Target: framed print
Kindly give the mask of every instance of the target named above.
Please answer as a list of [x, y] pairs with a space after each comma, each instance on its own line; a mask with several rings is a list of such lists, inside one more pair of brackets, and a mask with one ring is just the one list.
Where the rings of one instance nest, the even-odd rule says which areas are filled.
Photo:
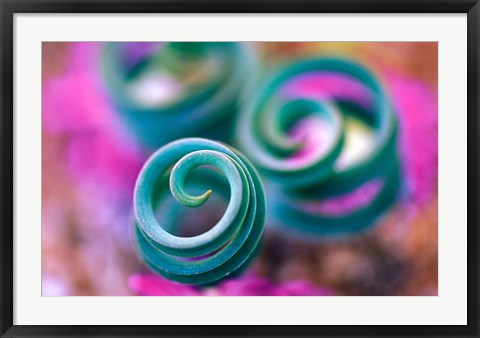
[[2, 1], [2, 154], [2, 260], [1, 275], [2, 337], [69, 336], [386, 336], [478, 337], [478, 228], [479, 1], [411, 2], [407, 1], [219, 2], [118, 1], [74, 2], [62, 1]]

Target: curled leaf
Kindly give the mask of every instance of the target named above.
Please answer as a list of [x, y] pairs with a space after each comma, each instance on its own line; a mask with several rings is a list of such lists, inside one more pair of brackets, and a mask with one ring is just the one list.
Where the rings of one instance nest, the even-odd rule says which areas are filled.
[[[188, 138], [172, 142], [161, 148], [151, 156], [142, 169], [137, 180], [134, 197], [136, 225], [136, 247], [140, 256], [148, 266], [168, 279], [189, 284], [207, 284], [215, 282], [234, 273], [238, 273], [255, 257], [260, 241], [264, 226], [266, 203], [262, 184], [254, 168], [241, 154], [221, 143], [201, 138]], [[187, 191], [184, 184], [197, 167], [206, 167], [210, 173], [215, 170], [226, 178], [230, 192], [228, 205], [221, 219], [208, 231], [192, 237], [183, 237], [174, 235], [166, 230], [169, 226], [161, 223], [169, 223], [166, 215], [158, 221], [155, 212], [155, 205], [165, 197], [165, 191], [169, 189], [178, 203], [188, 207], [201, 207], [216, 191], [216, 187], [195, 196]], [[204, 173], [201, 179], [217, 187], [222, 187], [217, 181]]]
[[[251, 100], [246, 101], [238, 119], [237, 142], [245, 153], [272, 183], [269, 192], [271, 199], [270, 217], [273, 223], [278, 223], [309, 234], [326, 235], [336, 235], [357, 232], [372, 224], [382, 212], [391, 206], [397, 195], [400, 174], [397, 146], [397, 118], [388, 96], [383, 87], [373, 74], [361, 65], [349, 60], [337, 58], [317, 58], [298, 61], [278, 70], [252, 92]], [[380, 185], [377, 193], [360, 203], [352, 203], [347, 199], [350, 194], [365, 199], [368, 194], [358, 193], [373, 180]], [[337, 207], [334, 215], [325, 211], [324, 203], [345, 206], [343, 213], [339, 213]], [[358, 130], [365, 130], [368, 137], [354, 138]], [[295, 132], [302, 128], [301, 137], [295, 137]], [[325, 128], [316, 127], [319, 120]], [[308, 119], [317, 123], [310, 122], [301, 124]]]
[[108, 43], [104, 45], [101, 63], [105, 80], [114, 101], [123, 119], [141, 142], [148, 148], [156, 148], [166, 143], [179, 138], [197, 136], [228, 140], [231, 132], [230, 123], [237, 109], [238, 99], [254, 62], [252, 54], [245, 44], [221, 42], [216, 43], [190, 42], [146, 43]]

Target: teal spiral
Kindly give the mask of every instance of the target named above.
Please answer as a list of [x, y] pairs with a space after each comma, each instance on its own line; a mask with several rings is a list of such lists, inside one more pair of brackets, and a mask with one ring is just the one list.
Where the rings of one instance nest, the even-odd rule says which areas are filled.
[[[246, 44], [230, 42], [169, 42], [161, 44], [136, 60], [129, 60], [127, 53], [128, 43], [111, 42], [105, 44], [102, 52], [101, 65], [106, 85], [121, 117], [140, 142], [150, 149], [156, 149], [166, 143], [182, 137], [205, 137], [229, 142], [232, 135], [232, 122], [238, 108], [238, 101], [243, 88], [250, 78], [248, 74], [252, 72], [255, 64], [255, 58]], [[145, 83], [154, 83], [161, 81], [160, 88], [149, 89]], [[137, 96], [140, 95], [149, 99], [158, 96], [156, 100], [146, 102]], [[147, 48], [134, 46], [133, 48]]]
[[[249, 157], [259, 170], [270, 182], [268, 191], [270, 203], [269, 218], [272, 223], [277, 223], [305, 234], [324, 235], [339, 235], [355, 233], [371, 225], [395, 201], [400, 185], [400, 169], [397, 145], [398, 123], [397, 118], [385, 89], [371, 72], [356, 62], [340, 58], [319, 58], [298, 61], [276, 71], [251, 90], [249, 100], [244, 102], [242, 111], [239, 115], [236, 137], [239, 148]], [[298, 96], [294, 98], [282, 97], [279, 93], [288, 82], [300, 76], [325, 73], [346, 76], [359, 84], [367, 90], [371, 99], [368, 105], [353, 98], [343, 97], [315, 98]], [[289, 157], [302, 148], [302, 143], [289, 137], [288, 131], [297, 121], [310, 116], [317, 116], [327, 123], [332, 133], [325, 151], [318, 154], [307, 163], [297, 163], [288, 161]], [[346, 130], [344, 121], [346, 117], [352, 117], [369, 127], [374, 137], [374, 144], [362, 159], [346, 167], [339, 167], [337, 163], [345, 147]], [[377, 194], [369, 202], [355, 210], [334, 215], [304, 207], [306, 204], [331, 200], [351, 193], [370, 181], [378, 181], [381, 187]]]
[[[171, 280], [189, 284], [210, 284], [243, 270], [256, 255], [264, 228], [266, 203], [262, 182], [252, 165], [237, 151], [219, 142], [198, 138], [185, 138], [170, 143], [162, 147], [150, 157], [142, 169], [137, 180], [134, 196], [135, 230], [135, 246], [140, 257], [152, 270]], [[168, 215], [160, 215], [157, 220], [155, 209], [169, 190], [179, 204], [186, 207], [201, 207], [217, 189], [230, 200], [222, 218], [209, 230], [199, 235], [191, 237], [176, 236], [167, 231], [173, 225], [169, 223]], [[185, 182], [191, 178], [197, 183], [210, 184], [212, 188], [194, 195], [187, 191]], [[221, 186], [221, 179], [227, 179], [229, 194]], [[199, 169], [204, 169], [196, 176], [192, 175]]]

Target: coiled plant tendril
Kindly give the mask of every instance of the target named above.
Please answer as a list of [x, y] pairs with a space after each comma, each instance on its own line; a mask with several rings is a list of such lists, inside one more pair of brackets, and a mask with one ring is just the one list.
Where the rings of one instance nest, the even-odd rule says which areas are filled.
[[[269, 216], [273, 222], [292, 227], [304, 233], [322, 235], [336, 235], [356, 232], [368, 226], [395, 201], [399, 184], [399, 164], [397, 152], [397, 118], [385, 91], [376, 78], [364, 67], [352, 61], [336, 58], [318, 58], [299, 61], [281, 69], [252, 91], [253, 97], [246, 101], [239, 117], [236, 138], [239, 146], [263, 174], [273, 182], [268, 192], [271, 206]], [[360, 88], [361, 95], [316, 95], [314, 83], [310, 84], [308, 96], [299, 91], [293, 95], [284, 93], [289, 84], [304, 77], [313, 75], [319, 77], [323, 75], [344, 77]], [[289, 132], [294, 125], [307, 117], [320, 119], [327, 124], [331, 132], [324, 151], [313, 150], [304, 161], [292, 160], [303, 148], [302, 140], [292, 138]], [[362, 157], [346, 165], [341, 163], [349, 134], [346, 121], [353, 119], [366, 127], [373, 136], [373, 142]], [[356, 208], [334, 213], [326, 212], [321, 205], [352, 194], [372, 180], [381, 185], [376, 194], [366, 202]], [[327, 90], [330, 83], [326, 82]]]
[[[201, 138], [186, 138], [169, 143], [154, 153], [146, 163], [138, 176], [134, 196], [136, 247], [140, 256], [151, 269], [172, 280], [190, 284], [209, 284], [242, 270], [255, 257], [264, 227], [266, 203], [262, 184], [254, 168], [241, 154], [221, 143]], [[168, 189], [179, 204], [188, 207], [199, 207], [209, 199], [213, 190], [208, 190], [198, 195], [193, 195], [186, 191], [185, 184], [187, 176], [198, 166], [208, 166], [206, 171], [218, 170], [228, 181], [230, 192], [228, 205], [224, 214], [215, 226], [206, 232], [192, 237], [182, 237], [176, 236], [167, 231], [170, 226], [167, 219], [161, 215], [157, 221], [155, 207], [159, 199], [165, 198], [165, 193]], [[202, 181], [211, 176], [202, 175]], [[212, 184], [215, 188], [215, 180], [209, 180]]]
[[198, 136], [223, 140], [228, 140], [231, 136], [231, 119], [237, 110], [238, 98], [254, 63], [253, 55], [245, 44], [226, 42], [184, 42], [152, 43], [116, 43], [105, 43], [102, 55], [102, 68], [107, 85], [122, 117], [130, 128], [144, 145], [153, 149], [178, 138]]

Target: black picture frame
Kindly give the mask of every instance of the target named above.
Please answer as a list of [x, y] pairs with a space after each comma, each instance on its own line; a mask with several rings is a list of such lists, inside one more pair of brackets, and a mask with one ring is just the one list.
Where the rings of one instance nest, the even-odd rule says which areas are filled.
[[[332, 0], [228, 1], [159, 0], [81, 1], [51, 0], [27, 1], [0, 0], [1, 20], [1, 129], [1, 191], [2, 195], [1, 214], [1, 275], [0, 282], [1, 310], [1, 337], [80, 337], [93, 336], [97, 337], [210, 336], [233, 336], [237, 337], [266, 336], [351, 336], [364, 337], [368, 336], [479, 337], [479, 282], [478, 278], [479, 262], [479, 209], [478, 205], [479, 179], [479, 114], [480, 44], [479, 27], [480, 7], [479, 0]], [[153, 12], [164, 13], [467, 13], [468, 65], [468, 206], [468, 325], [462, 326], [441, 325], [399, 326], [199, 326], [112, 326], [107, 325], [59, 326], [47, 325], [43, 326], [13, 325], [13, 228], [14, 224], [13, 211], [14, 144], [13, 85], [13, 18], [15, 13], [149, 13]]]

